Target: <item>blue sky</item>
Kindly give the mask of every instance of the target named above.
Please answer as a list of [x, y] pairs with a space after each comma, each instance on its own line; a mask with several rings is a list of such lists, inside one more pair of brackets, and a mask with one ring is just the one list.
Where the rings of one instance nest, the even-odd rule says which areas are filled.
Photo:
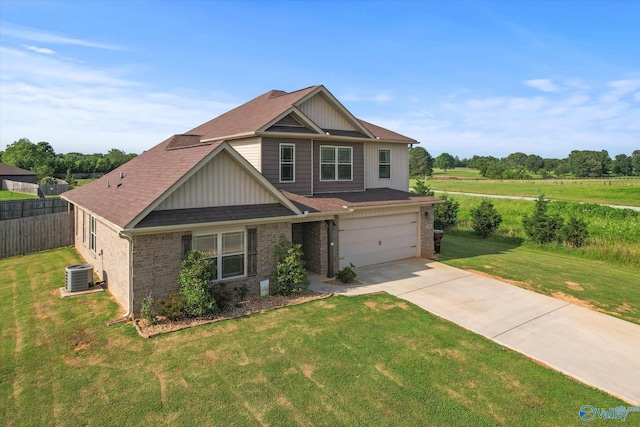
[[0, 149], [22, 137], [51, 143], [56, 152], [105, 152], [114, 147], [138, 154], [176, 133], [184, 132], [273, 88], [290, 91], [322, 83], [356, 116], [415, 138], [434, 156], [446, 152], [465, 158], [475, 154], [501, 157], [517, 151], [562, 159], [575, 149], [606, 150], [613, 156], [640, 148], [640, 1], [496, 1], [419, 1], [397, 2], [351, 1], [110, 1], [0, 1]]

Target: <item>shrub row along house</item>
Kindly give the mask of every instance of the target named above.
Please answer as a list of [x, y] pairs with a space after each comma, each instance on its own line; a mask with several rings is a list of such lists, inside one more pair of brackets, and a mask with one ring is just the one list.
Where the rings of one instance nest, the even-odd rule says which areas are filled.
[[439, 199], [408, 193], [408, 149], [415, 140], [356, 118], [323, 86], [313, 86], [293, 92], [270, 91], [185, 133], [173, 136], [96, 181], [62, 194], [75, 211], [75, 247], [107, 283], [108, 288], [128, 313], [138, 312], [142, 298], [147, 296], [164, 297], [178, 290], [176, 282], [182, 259], [190, 249], [207, 251], [217, 263], [218, 279], [228, 284], [246, 283], [251, 294], [258, 294], [260, 281], [267, 279], [275, 264], [274, 247], [281, 236], [302, 245], [307, 267], [311, 271], [331, 277], [336, 270], [352, 263], [357, 267], [405, 258], [433, 256], [433, 206]]

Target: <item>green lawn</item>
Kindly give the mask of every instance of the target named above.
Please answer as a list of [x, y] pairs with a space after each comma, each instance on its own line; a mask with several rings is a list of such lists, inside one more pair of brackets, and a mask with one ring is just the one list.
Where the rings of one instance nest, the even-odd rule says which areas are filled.
[[437, 180], [444, 179], [475, 179], [484, 180], [488, 178], [480, 176], [479, 170], [475, 169], [463, 168], [456, 168], [445, 171], [443, 169], [435, 168], [433, 170], [433, 179]]
[[37, 196], [23, 193], [12, 192], [7, 190], [0, 190], [0, 200], [14, 200], [25, 199], [38, 198]]
[[484, 240], [478, 237], [459, 235], [448, 232], [444, 236], [440, 261], [455, 267], [483, 273], [509, 280], [515, 285], [544, 294], [559, 297], [626, 320], [640, 324], [640, 267], [613, 265], [607, 262], [584, 259], [578, 256], [493, 240]]
[[[447, 180], [437, 179], [429, 180], [427, 183], [432, 190], [463, 192], [485, 194], [505, 195], [536, 198], [542, 194], [548, 199], [632, 206], [640, 206], [640, 178], [608, 179], [573, 180], [473, 180], [451, 179]], [[410, 186], [413, 186], [414, 181], [410, 180]]]
[[[607, 408], [625, 405], [622, 401], [583, 385], [477, 335], [438, 318], [410, 304], [386, 294], [357, 297], [335, 297], [143, 340], [129, 324], [105, 325], [123, 313], [106, 292], [60, 300], [57, 288], [64, 284], [64, 266], [82, 261], [70, 248], [0, 260], [0, 301], [2, 338], [0, 346], [0, 423], [8, 426], [45, 425], [389, 425], [481, 426], [486, 425], [580, 425], [578, 409], [586, 404]], [[455, 239], [447, 239], [447, 252]]]

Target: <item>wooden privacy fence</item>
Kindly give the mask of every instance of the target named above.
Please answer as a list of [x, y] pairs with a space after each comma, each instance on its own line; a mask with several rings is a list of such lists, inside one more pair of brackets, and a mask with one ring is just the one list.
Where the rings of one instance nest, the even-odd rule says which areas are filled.
[[68, 209], [68, 202], [57, 198], [49, 198], [45, 199], [30, 199], [12, 200], [0, 201], [0, 221], [5, 220], [26, 217], [62, 212], [66, 212]]
[[2, 189], [25, 194], [29, 194], [41, 197], [52, 195], [58, 195], [70, 189], [70, 185], [66, 183], [62, 184], [37, 184], [15, 181], [4, 179], [2, 182]]
[[62, 212], [50, 214], [0, 221], [0, 258], [14, 256], [74, 245], [74, 212]]

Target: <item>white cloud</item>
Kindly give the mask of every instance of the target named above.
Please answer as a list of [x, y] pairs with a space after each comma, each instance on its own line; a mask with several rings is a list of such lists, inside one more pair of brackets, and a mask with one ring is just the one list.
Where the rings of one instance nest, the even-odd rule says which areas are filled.
[[49, 55], [54, 55], [56, 52], [53, 50], [47, 48], [43, 48], [34, 46], [23, 46], [25, 49], [33, 51], [39, 53]]
[[54, 56], [37, 54], [32, 50], [18, 50], [0, 47], [2, 58], [0, 65], [0, 149], [24, 136], [34, 141], [49, 141], [57, 152], [64, 153], [73, 151], [88, 152], [106, 152], [112, 148], [120, 148], [127, 152], [139, 153], [162, 141], [173, 134], [186, 131], [236, 106], [227, 97], [220, 101], [185, 96], [165, 90], [156, 90], [145, 83], [131, 78], [132, 71], [126, 67], [99, 69], [62, 60]]
[[27, 27], [14, 25], [3, 21], [0, 25], [0, 34], [23, 40], [27, 40], [35, 42], [63, 45], [72, 45], [110, 50], [123, 50], [123, 48], [115, 45], [78, 39], [64, 35], [40, 30]]
[[530, 80], [527, 80], [523, 82], [526, 85], [534, 88], [544, 92], [555, 92], [559, 90], [559, 87], [552, 82], [551, 80], [547, 79], [534, 79]]
[[[565, 158], [573, 149], [607, 150], [611, 156], [622, 153], [629, 154], [637, 147], [640, 128], [640, 105], [636, 102], [627, 102], [621, 99], [606, 102], [601, 97], [614, 91], [622, 96], [631, 95], [638, 101], [640, 96], [633, 82], [628, 80], [618, 80], [614, 82], [582, 84], [571, 87], [567, 85], [562, 91], [547, 97], [538, 96], [528, 97], [493, 96], [484, 98], [470, 95], [463, 97], [457, 96], [453, 102], [449, 96], [438, 102], [426, 103], [401, 116], [387, 117], [371, 117], [367, 119], [405, 135], [415, 138], [434, 156], [446, 151], [460, 157], [469, 157], [475, 154], [501, 157], [517, 151], [549, 157]], [[417, 114], [422, 111], [428, 111], [429, 115]]]

